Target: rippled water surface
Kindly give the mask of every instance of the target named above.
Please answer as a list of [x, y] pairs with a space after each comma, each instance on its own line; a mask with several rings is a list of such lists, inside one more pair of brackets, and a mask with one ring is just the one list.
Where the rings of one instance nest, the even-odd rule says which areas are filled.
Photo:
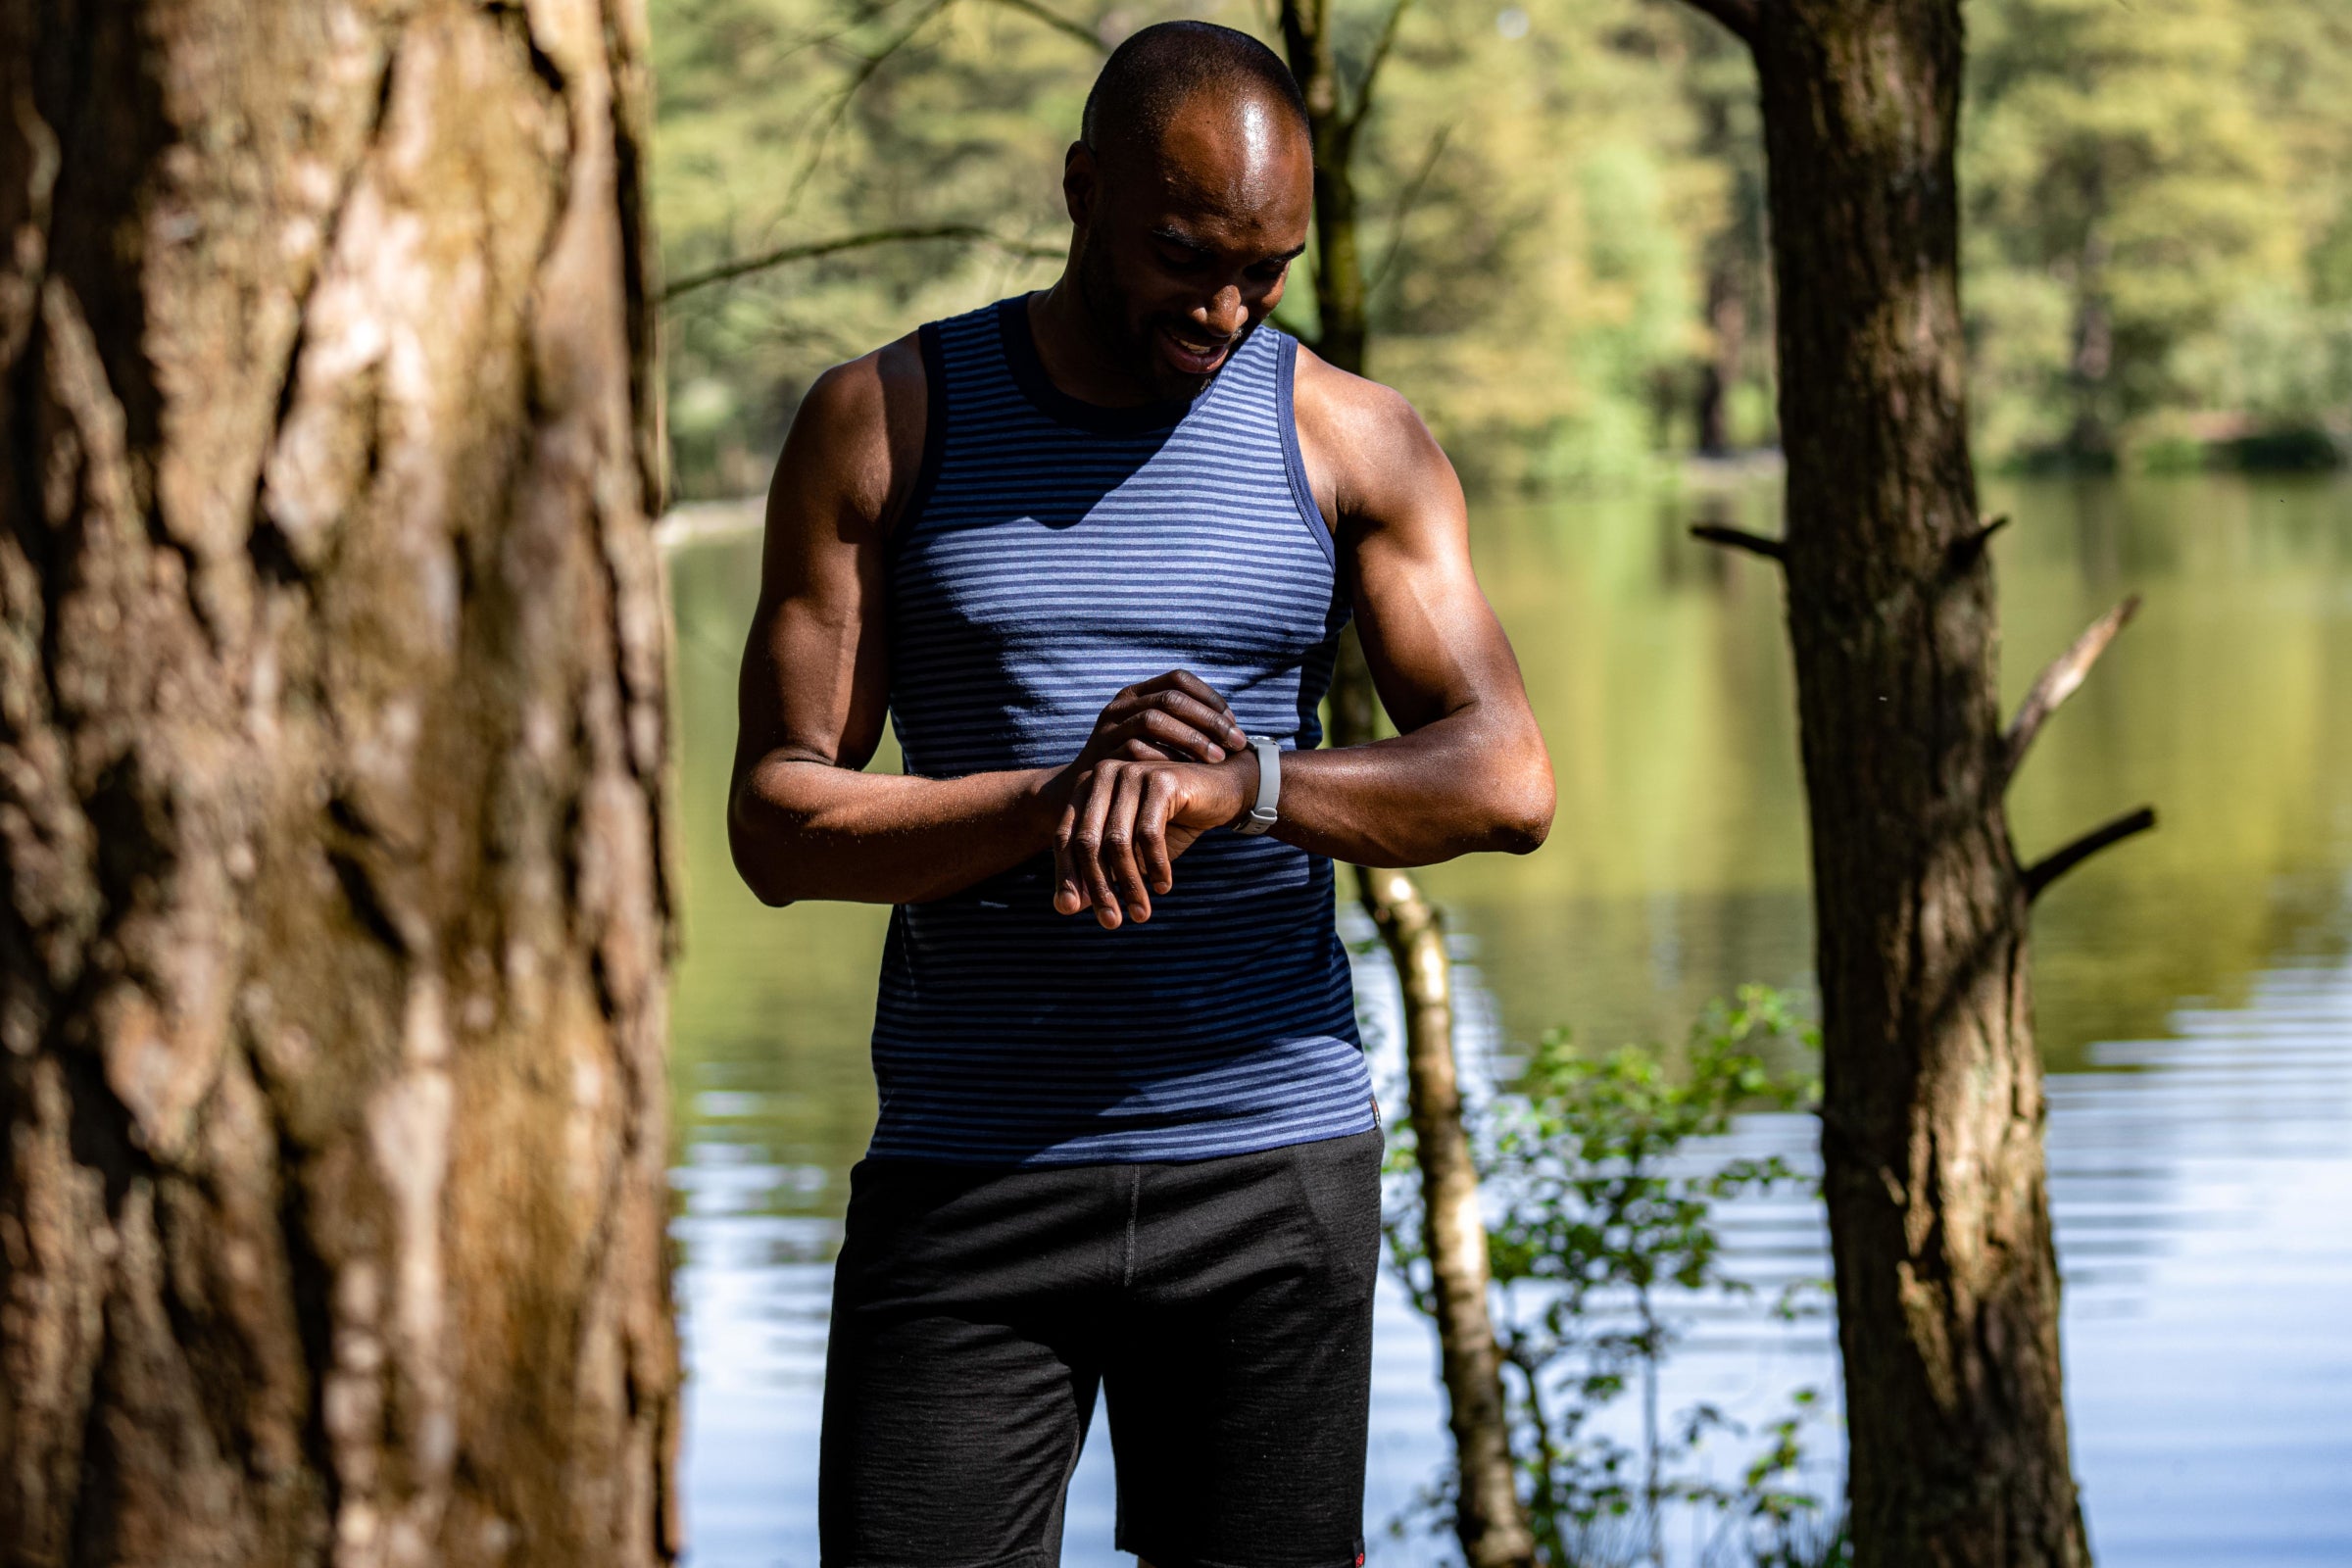
[[[2029, 857], [2144, 800], [2163, 814], [2161, 830], [2103, 856], [2050, 892], [2036, 911], [2034, 974], [2052, 1109], [2050, 1139], [2071, 1415], [2095, 1547], [2107, 1568], [2352, 1563], [2352, 487], [2179, 480], [1999, 488], [1987, 500], [2017, 519], [1999, 541], [2008, 692], [2126, 592], [2146, 608], [2040, 742], [2011, 800], [2020, 850]], [[1464, 861], [1430, 873], [1470, 963], [1474, 1046], [1500, 1057], [1555, 1023], [1595, 1044], [1679, 1038], [1702, 1003], [1751, 979], [1806, 992], [1810, 946], [1802, 809], [1778, 586], [1766, 567], [1690, 544], [1681, 529], [1702, 514], [1772, 528], [1763, 493], [1479, 509], [1481, 574], [1517, 646], [1561, 782], [1552, 841], [1533, 858]], [[762, 909], [731, 874], [721, 817], [741, 641], [757, 580], [757, 540], [709, 512], [674, 555], [687, 949], [676, 995], [674, 1070], [681, 1295], [692, 1373], [686, 1485], [696, 1568], [814, 1567], [814, 1457], [829, 1265], [847, 1182], [874, 1113], [864, 1047], [885, 910], [840, 905]], [[1383, 1532], [1445, 1459], [1432, 1337], [1393, 1295], [1378, 1316], [1368, 1524], [1374, 1563], [1434, 1560], [1440, 1544]], [[1837, 1381], [1827, 1325], [1775, 1323], [1761, 1308], [1696, 1311], [1665, 1384], [1668, 1408], [1706, 1398], [1753, 1420], [1795, 1388]], [[1827, 1271], [1816, 1210], [1792, 1198], [1745, 1204], [1727, 1218], [1736, 1270], [1765, 1286]], [[1099, 1428], [1073, 1486], [1066, 1559], [1110, 1564], [1110, 1470]], [[1796, 1117], [1750, 1117], [1731, 1142], [1809, 1159], [1810, 1130]], [[1365, 957], [1357, 984], [1375, 1040], [1392, 1004], [1392, 979]]]

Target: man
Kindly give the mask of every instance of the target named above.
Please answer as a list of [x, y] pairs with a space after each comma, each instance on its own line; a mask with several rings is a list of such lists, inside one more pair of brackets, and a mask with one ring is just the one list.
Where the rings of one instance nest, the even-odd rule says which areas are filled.
[[[1541, 844], [1554, 808], [1551, 774], [1511, 653], [1470, 571], [1463, 495], [1439, 447], [1396, 394], [1327, 366], [1265, 323], [1309, 229], [1312, 165], [1304, 104], [1280, 59], [1241, 32], [1186, 22], [1139, 31], [1106, 62], [1064, 168], [1072, 249], [1054, 287], [933, 325], [820, 377], [795, 418], [769, 501], [762, 591], [746, 658], [730, 828], [737, 867], [765, 903], [843, 898], [895, 904], [873, 1030], [880, 1120], [854, 1179], [828, 1346], [819, 1508], [826, 1568], [943, 1568], [1058, 1561], [1062, 1499], [1099, 1386], [1106, 1389], [1119, 1481], [1118, 1544], [1157, 1568], [1344, 1568], [1359, 1559], [1381, 1140], [1334, 917], [1332, 859], [1393, 866]], [[1318, 706], [1350, 611], [1398, 737], [1319, 751]], [[888, 710], [905, 755], [903, 775], [865, 774]]]

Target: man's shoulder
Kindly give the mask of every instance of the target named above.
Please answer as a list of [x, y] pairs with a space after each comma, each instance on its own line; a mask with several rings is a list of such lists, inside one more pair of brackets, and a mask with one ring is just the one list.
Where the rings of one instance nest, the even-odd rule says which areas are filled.
[[1349, 417], [1403, 418], [1419, 419], [1408, 400], [1397, 390], [1368, 377], [1343, 369], [1321, 356], [1302, 340], [1297, 350], [1294, 398], [1303, 413], [1311, 404], [1316, 412]]
[[1440, 446], [1408, 399], [1395, 388], [1335, 367], [1301, 343], [1298, 356], [1293, 397], [1299, 438], [1310, 467], [1329, 477], [1345, 512], [1378, 511], [1377, 500], [1396, 490], [1413, 488], [1437, 469], [1451, 471]]
[[851, 502], [854, 510], [887, 532], [910, 489], [921, 461], [927, 416], [927, 385], [917, 333], [910, 333], [866, 354], [824, 369], [810, 384], [800, 403], [777, 475], [779, 485], [830, 478]]
[[917, 333], [909, 333], [855, 359], [834, 365], [819, 373], [803, 397], [795, 422], [811, 422], [818, 432], [830, 436], [880, 435], [885, 429], [895, 405], [910, 399], [919, 412], [927, 388]]

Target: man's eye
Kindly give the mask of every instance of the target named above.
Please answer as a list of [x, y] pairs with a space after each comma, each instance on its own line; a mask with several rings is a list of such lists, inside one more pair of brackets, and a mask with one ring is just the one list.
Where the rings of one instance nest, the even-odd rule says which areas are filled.
[[1206, 260], [1200, 252], [1188, 251], [1162, 251], [1162, 262], [1171, 271], [1188, 272], [1198, 270]]

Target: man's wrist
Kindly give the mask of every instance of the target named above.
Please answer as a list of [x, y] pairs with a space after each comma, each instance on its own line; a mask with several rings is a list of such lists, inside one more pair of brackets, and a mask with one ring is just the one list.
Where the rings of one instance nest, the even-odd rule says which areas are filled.
[[1224, 826], [1233, 827], [1247, 821], [1259, 793], [1261, 766], [1254, 747], [1247, 745], [1230, 754], [1224, 762], [1217, 765], [1233, 783], [1235, 792], [1232, 810], [1224, 819]]
[[1066, 808], [1075, 781], [1075, 767], [1046, 767], [1024, 770], [1013, 805], [1026, 838], [1040, 841], [1040, 848], [1051, 848], [1062, 811]]

